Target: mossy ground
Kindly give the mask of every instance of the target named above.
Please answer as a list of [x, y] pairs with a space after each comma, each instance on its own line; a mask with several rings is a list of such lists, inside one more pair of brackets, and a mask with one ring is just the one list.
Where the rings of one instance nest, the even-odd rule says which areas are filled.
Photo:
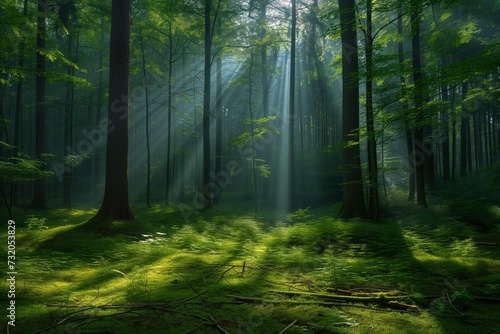
[[[497, 320], [500, 313], [500, 303], [476, 297], [500, 298], [500, 246], [486, 246], [476, 242], [497, 242], [500, 209], [486, 200], [469, 201], [465, 199], [443, 200], [437, 197], [429, 209], [418, 208], [404, 200], [404, 194], [392, 191], [388, 200], [388, 213], [378, 222], [356, 220], [342, 221], [335, 219], [336, 206], [304, 210], [281, 220], [269, 217], [239, 214], [222, 206], [186, 219], [173, 207], [135, 208], [137, 221], [129, 223], [116, 222], [102, 229], [96, 222], [88, 223], [95, 211], [57, 209], [44, 212], [16, 210], [16, 316], [16, 326], [10, 333], [220, 333], [279, 333], [286, 329], [286, 333], [489, 333], [500, 331]], [[270, 292], [270, 290], [324, 292], [327, 287], [366, 291], [397, 290], [406, 296], [405, 302], [418, 305], [420, 312], [402, 312], [374, 305], [351, 304], [327, 307], [310, 298], [292, 298]], [[264, 303], [237, 303], [230, 295], [267, 299]], [[41, 225], [32, 224], [30, 231], [24, 223], [29, 216], [48, 219]], [[1, 233], [2, 240], [8, 240], [5, 228]], [[2, 280], [1, 291], [7, 291], [6, 281]], [[291, 301], [304, 303], [277, 303]]]

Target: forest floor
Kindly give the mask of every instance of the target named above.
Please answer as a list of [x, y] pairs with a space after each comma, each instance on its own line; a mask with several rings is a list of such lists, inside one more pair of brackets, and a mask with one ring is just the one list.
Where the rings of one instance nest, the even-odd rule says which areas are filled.
[[[135, 209], [138, 222], [114, 224], [105, 228], [86, 223], [96, 210], [53, 209], [45, 212], [16, 210], [16, 284], [15, 288], [16, 326], [9, 329], [11, 333], [371, 333], [498, 333], [500, 308], [500, 207], [486, 198], [450, 197], [450, 193], [434, 196], [427, 210], [407, 203], [402, 192], [390, 191], [385, 216], [378, 222], [357, 220], [341, 221], [334, 218], [339, 206], [300, 210], [279, 220], [261, 215], [238, 214], [231, 208], [220, 207], [191, 217], [188, 223], [178, 211], [162, 207]], [[0, 289], [5, 292], [9, 290], [8, 282], [2, 278]], [[6, 313], [6, 294], [2, 292], [2, 308]], [[0, 232], [1, 240], [7, 240], [7, 228]], [[2, 257], [7, 260], [6, 247], [2, 247]], [[8, 220], [2, 211], [2, 221]]]

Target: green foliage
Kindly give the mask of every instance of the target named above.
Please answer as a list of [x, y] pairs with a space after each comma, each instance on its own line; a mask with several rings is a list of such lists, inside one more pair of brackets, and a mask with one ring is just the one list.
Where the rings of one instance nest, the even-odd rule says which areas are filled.
[[478, 253], [477, 248], [473, 239], [473, 237], [470, 237], [464, 240], [460, 240], [456, 238], [453, 238], [453, 241], [450, 247], [452, 251], [452, 255], [454, 255], [464, 257], [472, 257], [477, 256]]
[[270, 116], [252, 120], [250, 119], [245, 119], [245, 124], [252, 125], [253, 131], [247, 131], [235, 137], [230, 140], [230, 145], [237, 148], [241, 148], [247, 145], [251, 145], [254, 141], [265, 140], [264, 135], [269, 132], [278, 133], [278, 132], [275, 128], [268, 124], [274, 120], [277, 116]]
[[15, 162], [0, 161], [0, 186], [5, 186], [11, 184], [29, 182], [46, 179], [47, 178], [54, 174], [48, 171], [43, 170], [45, 163], [38, 160], [15, 158], [10, 159]]
[[29, 231], [40, 231], [44, 230], [49, 229], [49, 227], [44, 225], [48, 219], [44, 218], [39, 218], [33, 216], [29, 217], [28, 217], [25, 223]]
[[311, 217], [313, 217], [312, 215], [308, 214], [310, 207], [306, 207], [308, 208], [299, 209], [294, 212], [289, 214], [286, 216], [286, 220], [289, 222], [304, 222], [308, 220], [310, 220]]
[[[121, 317], [116, 309], [107, 310], [101, 305], [148, 306], [134, 311], [148, 318], [148, 329], [159, 333], [175, 328], [184, 333], [200, 326], [205, 333], [218, 333], [217, 329], [201, 318], [211, 315], [218, 318], [229, 333], [240, 327], [250, 333], [277, 333], [297, 319], [297, 323], [287, 331], [294, 332], [356, 333], [372, 326], [385, 333], [425, 333], [442, 334], [450, 332], [475, 333], [476, 327], [465, 327], [454, 317], [449, 319], [443, 316], [457, 314], [453, 307], [470, 317], [482, 317], [481, 323], [489, 324], [496, 319], [495, 308], [482, 309], [483, 303], [471, 298], [477, 295], [495, 297], [499, 295], [497, 279], [500, 275], [496, 248], [484, 250], [473, 243], [487, 234], [474, 235], [470, 240], [471, 230], [455, 221], [449, 221], [444, 208], [438, 208], [434, 211], [413, 209], [403, 200], [400, 206], [407, 205], [407, 211], [397, 211], [397, 218], [386, 218], [374, 224], [363, 221], [340, 221], [332, 218], [331, 209], [302, 208], [291, 214], [294, 224], [267, 224], [272, 218], [258, 219], [221, 210], [199, 215], [186, 224], [180, 214], [171, 208], [156, 207], [151, 210], [137, 210], [142, 231], [134, 234], [96, 237], [94, 227], [82, 223], [96, 211], [54, 210], [46, 212], [43, 218], [30, 214], [26, 219], [33, 228], [17, 230], [16, 238], [24, 246], [19, 255], [24, 269], [23, 294], [19, 295], [20, 312], [31, 315], [27, 332], [52, 326], [49, 315], [55, 312], [63, 319], [67, 319], [67, 306], [79, 316], [92, 316], [95, 322], [63, 322], [59, 329], [64, 326], [90, 332], [119, 330], [123, 333], [144, 332], [143, 323], [127, 317]], [[320, 306], [300, 298], [287, 299], [268, 293], [272, 289], [288, 289], [295, 291], [323, 292], [327, 286], [356, 291], [400, 290], [402, 294], [408, 294], [408, 303], [419, 301], [421, 309], [430, 311], [415, 316], [399, 312], [380, 312], [354, 304], [347, 304], [341, 308]], [[226, 295], [256, 297], [283, 302], [234, 305]], [[39, 308], [30, 300], [62, 305], [56, 309]], [[439, 296], [429, 303], [423, 296]], [[216, 308], [197, 302], [201, 298]], [[49, 230], [44, 219], [51, 222]]]

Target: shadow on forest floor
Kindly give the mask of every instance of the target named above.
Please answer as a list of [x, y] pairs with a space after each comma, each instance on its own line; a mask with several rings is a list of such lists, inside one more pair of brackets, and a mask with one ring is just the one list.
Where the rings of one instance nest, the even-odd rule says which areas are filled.
[[[279, 221], [270, 218], [231, 213], [222, 208], [198, 215], [187, 223], [178, 211], [160, 207], [138, 210], [136, 222], [102, 225], [85, 223], [95, 211], [84, 212], [59, 210], [17, 213], [47, 219], [43, 224], [17, 225], [19, 276], [18, 283], [18, 315], [20, 332], [56, 333], [79, 330], [118, 333], [154, 332], [159, 333], [218, 333], [223, 330], [230, 333], [278, 333], [286, 329], [290, 333], [370, 333], [376, 331], [386, 333], [483, 333], [499, 331], [496, 322], [500, 302], [500, 252], [498, 246], [486, 246], [476, 241], [492, 241], [496, 238], [492, 233], [499, 218], [498, 207], [481, 200], [469, 206], [456, 200], [438, 202], [429, 209], [417, 208], [405, 202], [401, 194], [394, 193], [390, 199], [392, 211], [379, 222], [335, 220], [332, 208], [304, 209]], [[482, 222], [463, 220], [464, 214], [479, 209], [484, 215]], [[388, 308], [391, 300], [399, 309]]]

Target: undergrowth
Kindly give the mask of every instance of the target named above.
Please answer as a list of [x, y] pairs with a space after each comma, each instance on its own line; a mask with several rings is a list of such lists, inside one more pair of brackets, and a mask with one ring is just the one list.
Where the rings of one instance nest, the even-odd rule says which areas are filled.
[[[488, 333], [500, 330], [496, 322], [500, 309], [500, 273], [499, 246], [486, 245], [496, 240], [495, 222], [463, 219], [467, 216], [456, 208], [458, 201], [442, 201], [427, 209], [417, 208], [401, 199], [402, 195], [391, 193], [394, 210], [377, 222], [359, 220], [337, 221], [331, 208], [304, 208], [279, 220], [264, 216], [258, 217], [232, 213], [222, 208], [198, 215], [186, 222], [176, 209], [159, 207], [136, 210], [137, 220], [132, 227], [119, 223], [105, 229], [86, 222], [96, 211], [54, 210], [45, 212], [17, 211], [15, 216], [20, 217], [17, 230], [16, 333], [284, 333]], [[406, 305], [412, 305], [419, 309], [395, 310], [378, 303], [348, 303], [337, 305], [312, 297], [311, 293], [323, 294], [332, 290], [390, 298], [394, 294]], [[499, 221], [500, 215], [494, 204], [480, 201], [482, 211]], [[303, 293], [295, 297], [270, 291]], [[253, 298], [252, 304], [235, 297]], [[8, 286], [2, 280], [2, 288], [5, 292]], [[6, 241], [6, 230], [0, 236]]]

